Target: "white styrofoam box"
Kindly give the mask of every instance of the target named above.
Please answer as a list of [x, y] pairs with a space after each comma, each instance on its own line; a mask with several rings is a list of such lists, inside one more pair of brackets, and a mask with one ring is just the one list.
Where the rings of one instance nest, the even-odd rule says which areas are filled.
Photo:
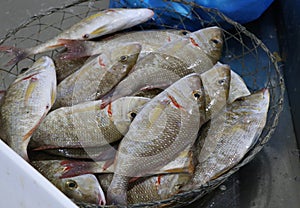
[[51, 183], [29, 164], [16, 153], [2, 141], [0, 139], [0, 207], [2, 208], [6, 207], [19, 208], [77, 208], [77, 206]]

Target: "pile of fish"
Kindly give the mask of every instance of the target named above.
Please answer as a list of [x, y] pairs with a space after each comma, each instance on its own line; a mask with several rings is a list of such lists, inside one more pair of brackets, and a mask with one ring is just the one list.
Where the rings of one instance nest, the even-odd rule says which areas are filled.
[[266, 88], [251, 94], [241, 77], [231, 69], [229, 65], [220, 63], [223, 43], [222, 29], [215, 27], [208, 27], [193, 32], [173, 29], [118, 32], [149, 20], [154, 14], [150, 9], [108, 9], [86, 18], [45, 43], [31, 48], [21, 49], [9, 46], [0, 46], [0, 51], [12, 53], [16, 56], [8, 64], [16, 63], [29, 56], [56, 49], [61, 50], [52, 58], [42, 56], [13, 82], [5, 92], [1, 91], [0, 116], [0, 137], [22, 157], [30, 163], [57, 187], [75, 202], [85, 202], [99, 205], [112, 204], [124, 205], [163, 200], [181, 192], [195, 189], [226, 172], [240, 161], [257, 140], [265, 126], [269, 104], [269, 93]]

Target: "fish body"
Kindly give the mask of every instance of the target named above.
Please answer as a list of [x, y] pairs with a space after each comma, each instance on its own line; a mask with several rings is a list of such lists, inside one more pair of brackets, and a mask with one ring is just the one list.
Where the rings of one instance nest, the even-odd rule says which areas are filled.
[[[128, 204], [136, 204], [157, 201], [167, 199], [171, 197], [179, 192], [181, 187], [185, 185], [190, 179], [192, 175], [187, 173], [183, 173], [177, 174], [173, 173], [171, 174], [161, 174], [140, 178], [135, 181], [129, 183], [129, 186], [127, 192], [128, 200]], [[107, 192], [109, 186], [112, 180], [114, 174], [96, 174], [98, 179], [104, 192]]]
[[1, 46], [0, 51], [4, 51], [16, 54], [16, 57], [8, 63], [12, 64], [15, 63], [31, 55], [40, 53], [55, 49], [64, 45], [60, 41], [61, 39], [82, 40], [88, 40], [102, 36], [108, 34], [131, 27], [146, 21], [150, 19], [154, 14], [152, 10], [144, 8], [134, 9], [108, 9], [92, 15], [83, 19], [58, 35], [42, 44], [26, 49], [18, 49], [13, 47], [7, 46]]
[[27, 151], [27, 145], [33, 133], [38, 127], [41, 122], [51, 108], [55, 100], [56, 94], [56, 77], [54, 63], [49, 57], [44, 56], [37, 60], [29, 70], [19, 75], [15, 81], [8, 88], [0, 106], [0, 118], [1, 122], [0, 131], [0, 137], [14, 150], [23, 158], [28, 160]]
[[198, 161], [193, 178], [185, 188], [184, 186], [184, 190], [190, 190], [198, 187], [219, 176], [231, 168], [239, 162], [258, 139], [266, 123], [267, 114], [269, 106], [269, 93], [267, 89], [262, 90], [249, 96], [244, 97], [230, 104], [219, 113], [219, 115], [210, 121], [210, 125], [208, 125], [201, 135], [196, 144], [197, 150], [195, 153], [196, 159]]
[[[161, 47], [157, 52], [153, 52], [147, 55], [138, 61], [130, 74], [120, 82], [112, 92], [101, 98], [103, 101], [104, 105], [120, 97], [131, 95], [143, 89], [162, 88], [166, 88], [179, 79], [191, 73], [201, 73], [206, 71], [213, 67], [220, 57], [222, 48], [222, 33], [220, 28], [216, 27], [203, 29], [190, 34], [191, 38], [188, 37], [175, 40]], [[218, 39], [220, 44], [216, 45], [211, 39]], [[215, 56], [209, 53], [216, 53], [218, 50], [219, 54]], [[203, 42], [201, 45], [197, 42]], [[199, 40], [194, 40], [199, 37]]]
[[[226, 67], [218, 65], [210, 70], [219, 75], [219, 78], [214, 80], [216, 82], [208, 83], [207, 88], [212, 88], [220, 94], [217, 97], [215, 94], [205, 95], [205, 92], [210, 93], [209, 91], [205, 90], [201, 78], [209, 79], [195, 73], [186, 76], [173, 84], [146, 104], [142, 110], [136, 117], [120, 144], [115, 162], [115, 173], [110, 187], [109, 187], [107, 196], [110, 203], [117, 204], [127, 204], [126, 190], [128, 186], [128, 181], [130, 177], [134, 177], [138, 174], [142, 175], [153, 169], [160, 167], [173, 160], [177, 154], [189, 145], [193, 144], [197, 136], [198, 131], [202, 124], [206, 122], [211, 114], [221, 107], [214, 102], [212, 100], [219, 96], [228, 94], [230, 77], [230, 70]], [[210, 103], [210, 108], [207, 108], [206, 103]]]
[[62, 59], [57, 55], [53, 58], [54, 64], [55, 62], [56, 72], [57, 82], [58, 84], [70, 75], [77, 71], [78, 70], [85, 64], [88, 59], [88, 57], [83, 57], [75, 59]]
[[115, 48], [111, 48], [106, 51], [95, 58], [93, 58], [85, 64], [78, 70], [74, 73], [69, 76], [65, 79], [58, 85], [57, 92], [57, 99], [54, 108], [65, 106], [69, 106], [88, 101], [94, 100], [98, 97], [102, 96], [111, 90], [122, 78], [126, 76], [135, 64], [139, 54], [141, 50], [141, 45], [137, 43], [127, 43]]
[[108, 47], [116, 46], [121, 43], [128, 42], [139, 42], [142, 46], [142, 50], [139, 59], [144, 56], [151, 52], [158, 50], [163, 45], [186, 36], [189, 32], [185, 30], [148, 30], [144, 31], [136, 31], [124, 33], [117, 34], [107, 38], [105, 38], [99, 41], [91, 41], [69, 40], [61, 40], [61, 41], [67, 49], [67, 52], [61, 54], [60, 59], [71, 59], [88, 56], [92, 56], [101, 53]]
[[[149, 100], [148, 98], [136, 97], [125, 97], [117, 100], [109, 105], [105, 109], [100, 109], [101, 101], [92, 101], [79, 104], [69, 107], [63, 107], [50, 112], [35, 132], [29, 145], [31, 149], [63, 148], [96, 147], [107, 145], [116, 141], [120, 140], [127, 131], [134, 117]], [[85, 149], [88, 154], [89, 149]]]
[[[89, 174], [110, 173], [114, 173], [115, 171], [113, 164], [113, 162], [116, 151], [115, 150], [112, 158], [105, 158], [101, 161], [96, 161], [74, 160], [63, 160], [59, 159], [49, 160], [45, 160], [35, 161], [35, 166], [51, 168], [55, 173], [55, 174], [61, 178], [65, 178], [72, 177], [84, 174]], [[158, 169], [154, 169], [147, 173], [147, 175], [167, 174], [176, 173], [193, 173], [194, 169], [193, 157], [192, 152], [190, 146], [183, 151], [172, 161], [162, 167]]]
[[67, 158], [76, 159], [90, 159], [97, 160], [98, 158], [102, 158], [102, 153], [114, 148], [110, 145], [105, 145], [100, 147], [96, 147], [76, 148], [66, 148], [46, 149], [42, 151], [44, 152], [51, 155], [59, 156]]
[[104, 193], [97, 179], [94, 175], [90, 174], [85, 174], [77, 176], [66, 178], [61, 178], [57, 171], [62, 166], [58, 163], [54, 164], [53, 163], [37, 161], [31, 161], [31, 165], [35, 168], [61, 191], [67, 196], [71, 199], [76, 202], [80, 202], [91, 203], [99, 205], [105, 205], [106, 201]]

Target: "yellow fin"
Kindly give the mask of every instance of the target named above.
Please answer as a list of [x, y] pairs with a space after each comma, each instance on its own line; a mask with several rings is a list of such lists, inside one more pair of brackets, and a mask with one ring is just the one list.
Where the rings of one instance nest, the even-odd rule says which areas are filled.
[[38, 80], [33, 79], [35, 80], [33, 80], [31, 79], [29, 84], [25, 93], [25, 103], [27, 103], [30, 97], [35, 89], [37, 85]]
[[52, 83], [51, 92], [51, 107], [54, 103], [56, 98], [56, 89], [55, 91], [54, 87]]

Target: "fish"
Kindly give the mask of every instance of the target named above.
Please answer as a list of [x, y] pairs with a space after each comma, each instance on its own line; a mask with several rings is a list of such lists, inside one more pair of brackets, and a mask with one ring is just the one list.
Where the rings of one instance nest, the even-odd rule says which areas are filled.
[[[164, 46], [162, 46], [160, 50], [151, 53], [139, 60], [133, 68], [130, 74], [119, 83], [111, 92], [104, 96], [98, 98], [103, 100], [103, 108], [110, 102], [118, 98], [131, 95], [141, 90], [157, 88], [165, 88], [169, 86], [179, 79], [191, 73], [202, 73], [212, 68], [216, 64], [220, 57], [223, 43], [221, 29], [217, 27], [211, 27], [196, 31], [190, 34], [191, 37], [172, 41]], [[219, 41], [219, 44], [215, 44], [211, 39]]]
[[150, 98], [151, 99], [153, 98], [163, 91], [163, 89], [155, 88], [151, 89], [149, 89], [141, 90], [133, 94], [133, 96], [144, 97]]
[[184, 30], [178, 30], [172, 29], [174, 30], [168, 29], [170, 30], [154, 30], [134, 31], [123, 33], [119, 33], [109, 37], [96, 41], [69, 40], [62, 40], [59, 42], [63, 43], [65, 48], [67, 48], [67, 51], [61, 54], [60, 58], [64, 60], [67, 59], [76, 59], [82, 57], [91, 56], [99, 54], [103, 52], [108, 47], [117, 46], [121, 43], [128, 42], [139, 42], [142, 46], [142, 50], [140, 54], [139, 59], [151, 52], [158, 50], [164, 44], [181, 38], [185, 36], [191, 32]]
[[[127, 200], [126, 191], [128, 187], [129, 178], [139, 175], [145, 174], [150, 170], [160, 167], [171, 161], [184, 149], [189, 145], [193, 145], [197, 137], [198, 132], [201, 126], [208, 120], [210, 115], [217, 114], [216, 110], [223, 107], [213, 101], [214, 99], [223, 100], [217, 97], [224, 95], [225, 97], [229, 92], [230, 73], [229, 68], [218, 65], [205, 74], [201, 75], [194, 73], [186, 76], [180, 79], [150, 101], [143, 108], [132, 122], [128, 131], [120, 143], [114, 165], [115, 171], [113, 179], [107, 193], [107, 199], [109, 204], [127, 205]], [[219, 78], [214, 80], [214, 82], [205, 83], [209, 85], [204, 88], [204, 84], [201, 80], [211, 80], [207, 77], [213, 74], [217, 74]], [[211, 93], [207, 89], [214, 88], [213, 92], [218, 92], [218, 95], [214, 93], [210, 95], [205, 93]], [[209, 109], [207, 104], [210, 105]]]
[[103, 36], [114, 32], [132, 27], [136, 25], [144, 22], [150, 19], [154, 14], [152, 10], [146, 8], [130, 9], [121, 8], [117, 9], [110, 9], [104, 10], [83, 19], [66, 30], [49, 40], [43, 43], [33, 47], [24, 49], [17, 48], [10, 46], [0, 46], [0, 51], [11, 53], [15, 56], [11, 61], [9, 61], [8, 65], [15, 64], [21, 60], [31, 55], [42, 53], [48, 51], [50, 51], [63, 46], [64, 44], [60, 42], [61, 39], [80, 40], [89, 40]]
[[[55, 169], [56, 175], [61, 178], [65, 178], [72, 177], [84, 174], [112, 173], [114, 173], [115, 170], [113, 165], [114, 157], [112, 158], [105, 158], [105, 160], [99, 161], [72, 160], [59, 159], [35, 161], [35, 164], [38, 165], [38, 163], [45, 164], [47, 163], [47, 166], [50, 166], [53, 171]], [[194, 170], [194, 160], [190, 145], [185, 150], [180, 153], [175, 159], [162, 167], [158, 169], [154, 169], [147, 173], [147, 175], [163, 174], [180, 173], [188, 173], [192, 174]], [[116, 152], [115, 150], [113, 156], [115, 156]]]
[[106, 199], [103, 191], [95, 175], [91, 174], [85, 174], [67, 178], [61, 178], [59, 174], [57, 174], [57, 167], [53, 166], [53, 163], [42, 163], [39, 161], [31, 161], [30, 164], [42, 174], [46, 178], [61, 191], [67, 196], [71, 199], [76, 202], [80, 202], [91, 203], [99, 205], [106, 205]]
[[60, 54], [59, 52], [53, 59], [53, 60], [55, 64], [57, 81], [58, 84], [63, 80], [78, 70], [85, 64], [89, 57], [84, 57], [73, 59], [61, 59], [58, 54]]
[[27, 146], [33, 133], [38, 127], [45, 117], [51, 108], [56, 98], [56, 78], [55, 67], [52, 59], [46, 56], [43, 56], [36, 61], [27, 71], [19, 75], [9, 87], [6, 92], [6, 93], [1, 102], [0, 111], [0, 119], [1, 123], [0, 130], [0, 137], [17, 153], [26, 160], [28, 160], [27, 150]]
[[105, 109], [100, 109], [101, 101], [92, 101], [79, 104], [69, 107], [63, 107], [50, 112], [41, 124], [35, 131], [29, 144], [29, 149], [40, 150], [58, 148], [85, 148], [85, 150], [89, 155], [89, 151], [88, 147], [100, 147], [120, 140], [127, 131], [131, 122], [142, 108], [149, 100], [148, 98], [138, 97], [125, 97], [117, 100], [109, 105]]
[[75, 148], [63, 148], [49, 149], [41, 150], [44, 152], [51, 155], [65, 157], [65, 158], [76, 159], [91, 159], [96, 160], [103, 159], [113, 159], [115, 155], [115, 151], [113, 154], [106, 154], [111, 152], [108, 150], [112, 150], [116, 151], [113, 146], [109, 144], [110, 145], [106, 145], [98, 147]]
[[266, 123], [267, 116], [269, 105], [270, 97], [268, 89], [264, 89], [248, 96], [242, 97], [230, 104], [219, 113], [219, 116], [212, 119], [203, 131], [195, 144], [197, 150], [194, 154], [198, 163], [195, 168], [195, 172], [190, 182], [181, 189], [184, 190], [191, 190], [197, 188], [218, 177], [233, 167], [241, 161], [245, 155], [257, 141]]
[[[177, 173], [172, 173], [170, 174], [159, 174], [151, 176], [139, 178], [135, 181], [129, 183], [127, 192], [128, 200], [128, 204], [135, 204], [151, 202], [163, 200], [167, 199], [178, 193], [179, 193], [181, 187], [185, 185], [189, 181], [193, 174], [183, 173], [175, 174]], [[107, 192], [109, 186], [113, 178], [113, 174], [106, 173], [108, 174], [95, 174], [98, 179], [104, 192]]]
[[108, 49], [104, 52], [95, 58], [93, 58], [85, 64], [78, 70], [74, 73], [69, 76], [60, 83], [57, 88], [57, 98], [55, 103], [52, 109], [56, 109], [60, 107], [71, 106], [80, 103], [88, 101], [95, 100], [108, 92], [122, 79], [127, 75], [135, 64], [139, 54], [141, 50], [141, 45], [137, 43], [127, 43], [115, 48]]

